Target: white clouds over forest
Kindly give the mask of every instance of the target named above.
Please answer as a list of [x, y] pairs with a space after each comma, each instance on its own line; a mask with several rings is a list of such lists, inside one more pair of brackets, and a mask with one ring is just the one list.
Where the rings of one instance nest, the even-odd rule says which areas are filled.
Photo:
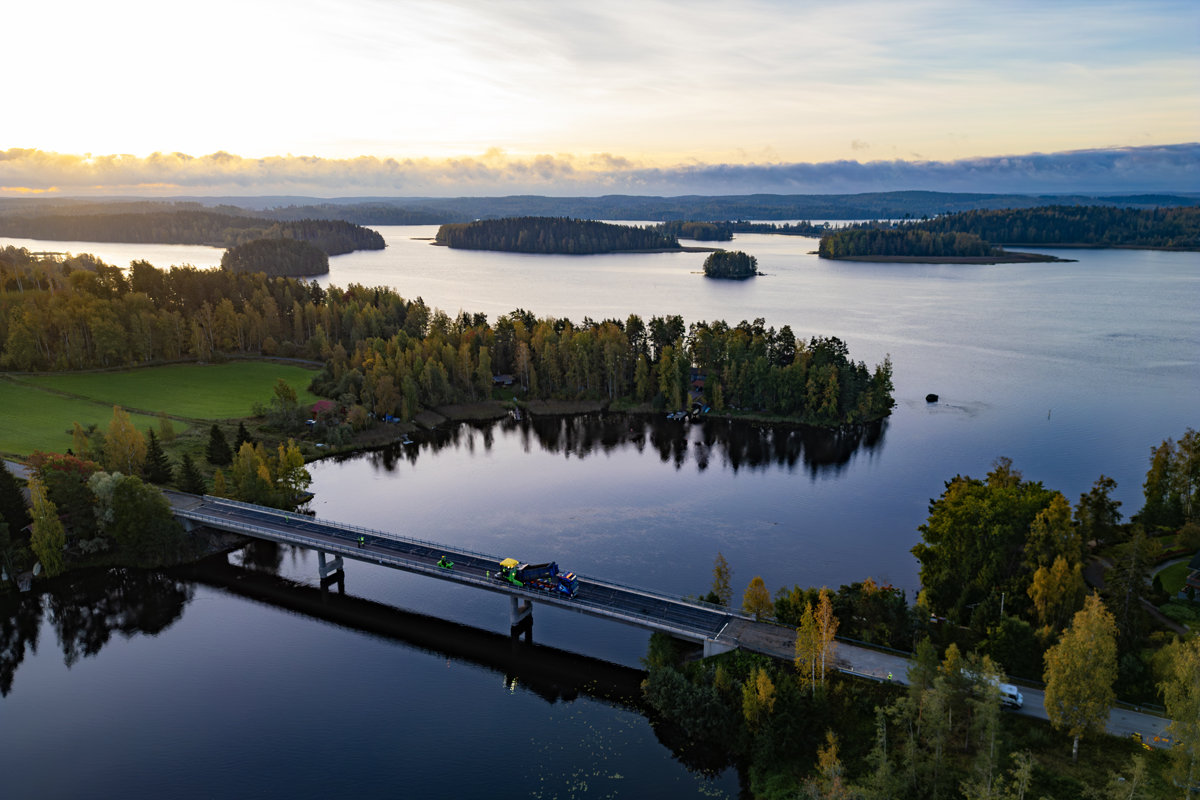
[[155, 153], [147, 157], [124, 155], [76, 155], [25, 149], [0, 150], [0, 197], [28, 194], [180, 196], [191, 195], [440, 196], [535, 194], [558, 195], [630, 194], [657, 195], [779, 193], [833, 193], [904, 190], [1047, 193], [1189, 192], [1200, 186], [1200, 143], [1163, 146], [1118, 148], [950, 160], [842, 160], [813, 163], [690, 163], [662, 166], [608, 154], [576, 156], [558, 154], [519, 158], [494, 150], [475, 157], [432, 159], [329, 158], [290, 156], [251, 159], [223, 152], [196, 157], [178, 153]]

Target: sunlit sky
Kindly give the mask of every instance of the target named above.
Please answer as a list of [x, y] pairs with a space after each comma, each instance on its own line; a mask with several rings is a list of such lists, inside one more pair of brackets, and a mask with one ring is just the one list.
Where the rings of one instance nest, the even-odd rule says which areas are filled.
[[[492, 158], [526, 163], [539, 154], [569, 161], [581, 169], [880, 160], [941, 161], [1036, 153], [1176, 144], [1200, 141], [1200, 2], [945, 2], [570, 2], [391, 2], [367, 0], [171, 3], [118, 0], [108, 3], [9, 3], [4, 12], [6, 77], [0, 121], [0, 151], [17, 148], [76, 155], [228, 152], [247, 159], [281, 156], [398, 159]], [[0, 186], [13, 180], [0, 169]]]

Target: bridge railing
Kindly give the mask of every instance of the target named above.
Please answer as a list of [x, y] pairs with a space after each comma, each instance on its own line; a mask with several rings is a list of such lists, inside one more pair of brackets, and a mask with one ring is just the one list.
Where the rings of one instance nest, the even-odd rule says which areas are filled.
[[[499, 593], [522, 596], [531, 600], [575, 611], [587, 611], [643, 627], [675, 634], [687, 638], [705, 637], [711, 635], [706, 631], [683, 627], [665, 622], [661, 618], [622, 609], [613, 604], [597, 602], [575, 598], [569, 600], [509, 585], [499, 586], [496, 582], [460, 572], [450, 572], [432, 565], [388, 553], [366, 552], [347, 543], [330, 542], [298, 533], [263, 527], [240, 521], [209, 514], [197, 509], [178, 509], [176, 514], [196, 522], [220, 528], [233, 529], [261, 538], [287, 542], [308, 548], [347, 556], [359, 560], [393, 565], [404, 570], [475, 586]], [[298, 515], [302, 520], [313, 521], [308, 517]], [[379, 532], [366, 529], [359, 529], [374, 534]]]
[[[450, 547], [445, 544], [378, 530], [267, 507], [230, 499], [206, 495], [204, 500], [218, 504], [244, 508], [260, 513], [269, 513], [301, 523], [322, 525], [327, 527], [415, 544], [437, 550], [451, 549], [455, 551], [498, 563], [501, 559], [493, 554], [483, 553], [456, 546]], [[753, 617], [724, 606], [655, 590], [632, 586], [606, 579], [596, 578], [576, 572], [578, 578], [594, 585], [622, 590], [673, 603], [685, 605], [746, 620], [753, 620]]]

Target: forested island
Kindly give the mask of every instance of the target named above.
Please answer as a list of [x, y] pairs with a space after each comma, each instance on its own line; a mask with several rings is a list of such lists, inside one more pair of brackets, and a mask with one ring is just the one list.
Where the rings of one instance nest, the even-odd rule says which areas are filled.
[[827, 234], [821, 239], [818, 252], [821, 258], [872, 261], [915, 261], [961, 263], [998, 263], [1051, 262], [1063, 260], [1053, 256], [1024, 253], [1011, 253], [992, 245], [975, 234], [954, 232], [935, 233], [912, 227], [895, 229], [843, 229]]
[[64, 260], [34, 258], [26, 251], [8, 248], [0, 252], [4, 291], [0, 293], [0, 363], [18, 371], [72, 370], [193, 357], [208, 362], [215, 355], [262, 354], [323, 360], [326, 366], [311, 387], [314, 392], [377, 415], [413, 419], [422, 409], [491, 397], [493, 374], [512, 374], [517, 396], [532, 399], [594, 400], [673, 411], [699, 403], [715, 410], [828, 426], [864, 423], [889, 415], [893, 404], [890, 360], [871, 368], [850, 358], [847, 344], [832, 336], [798, 340], [789, 327], [767, 328], [763, 319], [731, 325], [723, 321], [685, 323], [680, 316], [571, 321], [518, 310], [491, 323], [481, 314], [452, 317], [384, 287], [329, 289], [293, 278], [267, 278], [264, 274], [176, 267], [164, 270], [136, 261], [128, 273], [87, 255]]
[[46, 240], [207, 245], [231, 247], [258, 239], [294, 239], [308, 242], [329, 255], [338, 255], [358, 250], [381, 250], [386, 246], [383, 237], [377, 232], [346, 221], [305, 219], [294, 221], [279, 221], [198, 210], [175, 210], [140, 213], [101, 214], [50, 214], [30, 217], [0, 216], [0, 236]]
[[731, 241], [733, 232], [727, 223], [717, 222], [691, 221], [673, 221], [663, 223], [657, 227], [665, 234], [681, 239], [689, 239], [701, 241]]
[[289, 276], [294, 277], [324, 274], [329, 272], [329, 256], [318, 247], [304, 240], [272, 238], [252, 240], [227, 249], [221, 259], [221, 268], [237, 273], [264, 273], [269, 276]]
[[973, 234], [992, 242], [1011, 245], [1076, 246], [1188, 249], [1200, 249], [1200, 208], [1194, 206], [1150, 209], [1120, 208], [1108, 206], [1070, 206], [1057, 205], [1037, 208], [965, 211], [915, 223], [913, 227], [933, 233], [953, 232]]
[[1200, 207], [1145, 209], [1062, 205], [993, 211], [967, 211], [918, 221], [862, 223], [828, 232], [822, 238], [819, 251], [822, 258], [893, 261], [933, 259], [966, 263], [989, 263], [1064, 260], [1035, 254], [1007, 252], [1000, 245], [1074, 247], [1119, 247], [1192, 250], [1200, 247]]
[[713, 253], [706, 258], [703, 267], [705, 276], [714, 278], [733, 279], [743, 279], [755, 276], [759, 274], [757, 270], [757, 258], [740, 251], [719, 251]]
[[436, 244], [459, 249], [486, 250], [551, 254], [597, 254], [619, 252], [664, 250], [680, 250], [678, 239], [655, 226], [637, 227], [562, 217], [516, 217], [440, 226], [436, 236]]

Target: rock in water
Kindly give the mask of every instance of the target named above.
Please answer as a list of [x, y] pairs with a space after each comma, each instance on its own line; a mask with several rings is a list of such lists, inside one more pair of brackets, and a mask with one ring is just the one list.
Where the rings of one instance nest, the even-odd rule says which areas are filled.
[[932, 403], [937, 402], [939, 398], [937, 394], [929, 393], [925, 398], [928, 403]]

